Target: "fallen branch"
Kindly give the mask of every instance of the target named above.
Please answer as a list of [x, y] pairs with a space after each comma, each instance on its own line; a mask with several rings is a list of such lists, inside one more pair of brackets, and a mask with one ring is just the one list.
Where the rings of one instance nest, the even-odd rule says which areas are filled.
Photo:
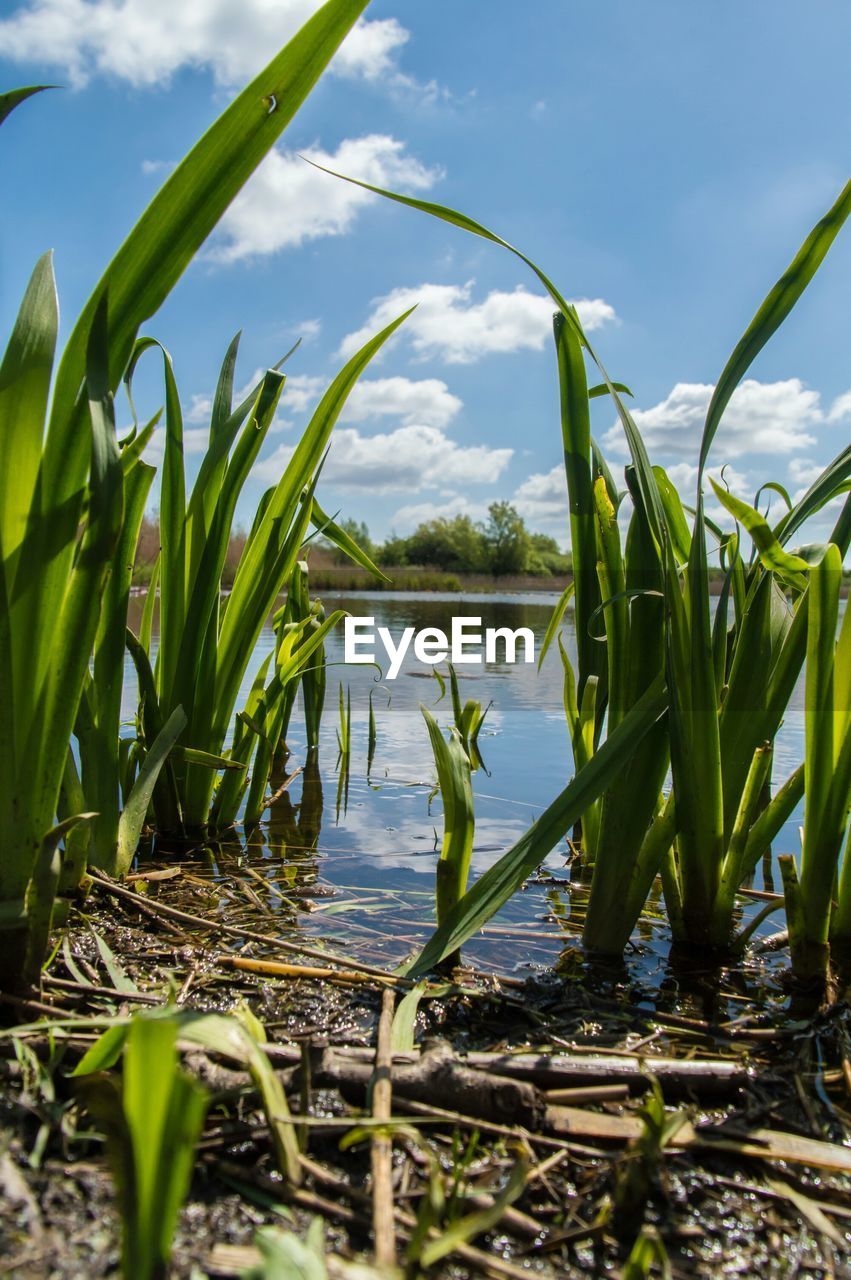
[[[399, 1097], [459, 1110], [467, 1114], [535, 1130], [542, 1127], [545, 1119], [546, 1105], [543, 1096], [533, 1084], [475, 1070], [458, 1061], [447, 1043], [440, 1042], [412, 1061], [399, 1062], [394, 1056], [389, 1074], [394, 1093]], [[355, 1056], [330, 1048], [323, 1052], [314, 1076], [326, 1085], [333, 1085], [350, 1102], [361, 1104], [372, 1079], [373, 1069], [368, 1057]]]
[[[547, 1091], [620, 1085], [627, 1087], [631, 1095], [640, 1095], [647, 1091], [649, 1073], [657, 1078], [665, 1097], [671, 1099], [729, 1099], [747, 1085], [750, 1077], [747, 1069], [738, 1062], [706, 1059], [679, 1059], [637, 1055], [633, 1058], [614, 1054], [577, 1055], [524, 1052], [513, 1054], [474, 1052], [458, 1058], [444, 1042], [437, 1042], [441, 1054], [442, 1070], [446, 1079], [447, 1055], [456, 1069], [496, 1078], [503, 1083], [508, 1079]], [[360, 1084], [371, 1069], [372, 1050], [355, 1047], [331, 1047], [322, 1052], [320, 1062], [331, 1083], [350, 1081]], [[418, 1074], [434, 1072], [434, 1063], [422, 1065], [434, 1050], [430, 1048], [421, 1053], [411, 1052], [393, 1054], [393, 1082], [401, 1096], [418, 1097], [415, 1093], [401, 1094], [401, 1087], [406, 1080], [413, 1088]], [[297, 1065], [301, 1054], [295, 1046], [270, 1044], [265, 1047], [273, 1061], [286, 1065]], [[438, 1101], [433, 1095], [424, 1099]]]
[[[392, 1170], [392, 1137], [386, 1132], [379, 1131], [372, 1135], [371, 1156], [373, 1206], [373, 1225], [375, 1260], [379, 1268], [392, 1269], [396, 1264], [396, 1251]], [[392, 1091], [391, 1075], [392, 1065], [391, 1034], [395, 999], [393, 992], [388, 990], [383, 993], [372, 1084], [372, 1113], [375, 1121], [387, 1123], [391, 1119]]]

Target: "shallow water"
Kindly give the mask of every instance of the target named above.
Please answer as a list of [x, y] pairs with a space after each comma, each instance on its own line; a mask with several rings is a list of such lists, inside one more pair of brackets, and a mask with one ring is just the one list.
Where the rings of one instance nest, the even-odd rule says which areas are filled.
[[[343, 666], [342, 630], [328, 642], [328, 681], [318, 765], [296, 776], [247, 846], [240, 839], [209, 854], [209, 872], [246, 857], [267, 884], [267, 901], [292, 923], [285, 901], [299, 903], [298, 924], [370, 960], [398, 962], [420, 945], [433, 925], [433, 882], [442, 826], [439, 798], [434, 795], [434, 767], [420, 704], [426, 705], [444, 727], [452, 721], [449, 695], [441, 699], [438, 681], [409, 651], [397, 680], [382, 681], [372, 666]], [[462, 700], [472, 696], [490, 707], [478, 742], [485, 766], [475, 774], [476, 824], [473, 874], [484, 871], [517, 839], [566, 784], [572, 774], [572, 757], [562, 705], [562, 671], [558, 652], [550, 652], [539, 674], [534, 664], [496, 662], [458, 669]], [[547, 860], [539, 883], [530, 883], [465, 951], [466, 960], [489, 970], [521, 977], [540, 968], [577, 966], [584, 887], [568, 865], [570, 850], [565, 839]], [[482, 627], [530, 627], [539, 650], [556, 595], [464, 597], [383, 593], [322, 596], [327, 609], [343, 608], [360, 617], [370, 616], [397, 636], [405, 626], [450, 628], [453, 613], [482, 617]], [[658, 986], [681, 981], [668, 970], [668, 935], [661, 906], [652, 901], [627, 956], [626, 969], [612, 974], [613, 980]], [[783, 780], [800, 761], [803, 747], [803, 684], [798, 685], [776, 745], [775, 778]], [[338, 684], [351, 687], [352, 744], [348, 785], [340, 786], [336, 735]], [[306, 765], [303, 726], [298, 704], [290, 728], [288, 773]], [[275, 639], [270, 628], [263, 633], [247, 673], [244, 692]], [[372, 689], [377, 723], [377, 746], [368, 774], [368, 699]], [[797, 814], [776, 841], [775, 852], [798, 851]], [[780, 889], [777, 872], [767, 868], [759, 870], [754, 889]], [[576, 653], [572, 614], [567, 615], [565, 633], [567, 652]], [[127, 714], [133, 715], [133, 672], [127, 669]], [[771, 933], [783, 924], [780, 914], [765, 921], [760, 932]]]

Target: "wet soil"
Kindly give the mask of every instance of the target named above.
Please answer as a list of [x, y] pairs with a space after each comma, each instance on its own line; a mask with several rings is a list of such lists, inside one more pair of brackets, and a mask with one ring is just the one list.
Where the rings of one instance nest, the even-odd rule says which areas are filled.
[[[745, 1086], [713, 1100], [697, 1096], [668, 1103], [667, 1116], [682, 1111], [697, 1129], [725, 1135], [725, 1150], [604, 1140], [587, 1130], [527, 1132], [461, 1114], [429, 1116], [394, 1098], [393, 1178], [400, 1260], [412, 1233], [411, 1222], [440, 1183], [445, 1203], [439, 1231], [501, 1192], [519, 1158], [526, 1162], [526, 1186], [497, 1223], [430, 1268], [432, 1276], [619, 1276], [640, 1232], [662, 1241], [674, 1277], [823, 1277], [851, 1275], [851, 1178], [846, 1172], [737, 1151], [756, 1127], [848, 1149], [851, 1120], [851, 1010], [840, 1000], [819, 1009], [789, 998], [783, 950], [756, 953], [734, 969], [681, 965], [638, 981], [628, 967], [594, 967], [568, 947], [557, 970], [517, 976], [456, 972], [454, 992], [437, 986], [418, 1004], [416, 1042], [442, 1036], [459, 1054], [530, 1049], [560, 1054], [619, 1054], [652, 1072], [654, 1057], [737, 1063], [747, 1069]], [[340, 929], [327, 941], [310, 907], [322, 901], [322, 885], [294, 885], [273, 926], [265, 895], [249, 867], [207, 881], [190, 862], [133, 881], [129, 898], [97, 883], [73, 913], [48, 967], [39, 1001], [4, 1008], [32, 1029], [0, 1037], [0, 1274], [23, 1277], [98, 1277], [118, 1274], [120, 1234], [102, 1136], [75, 1100], [68, 1074], [97, 1034], [94, 1027], [62, 1026], [73, 1018], [122, 1016], [169, 1001], [188, 1009], [225, 1012], [246, 1001], [275, 1045], [374, 1049], [384, 982], [368, 973], [313, 977], [316, 967], [338, 968]], [[313, 1087], [305, 1099], [291, 1070], [285, 1074], [294, 1113], [309, 1105], [305, 1183], [293, 1192], [278, 1171], [265, 1117], [249, 1082], [209, 1055], [189, 1054], [185, 1064], [204, 1078], [214, 1094], [174, 1247], [174, 1277], [236, 1276], [255, 1258], [251, 1245], [258, 1227], [271, 1224], [303, 1234], [316, 1215], [326, 1222], [326, 1251], [337, 1263], [372, 1260], [372, 1189], [368, 1140], [341, 1150], [341, 1139], [364, 1115], [335, 1089]], [[583, 1102], [586, 1117], [635, 1117], [646, 1099]], [[287, 963], [291, 971], [279, 976], [233, 971], [233, 958]], [[363, 946], [345, 952], [368, 970], [371, 958]], [[167, 909], [203, 917], [213, 927], [199, 928]]]

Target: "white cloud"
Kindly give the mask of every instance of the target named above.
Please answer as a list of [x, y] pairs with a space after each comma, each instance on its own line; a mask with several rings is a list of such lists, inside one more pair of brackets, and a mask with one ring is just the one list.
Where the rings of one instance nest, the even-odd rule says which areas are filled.
[[[209, 426], [184, 428], [183, 438], [184, 456], [202, 455], [207, 449], [209, 438]], [[154, 465], [159, 465], [163, 459], [166, 435], [165, 427], [157, 427], [154, 432], [144, 452], [145, 460]]]
[[185, 424], [202, 423], [209, 423], [212, 413], [213, 402], [211, 396], [203, 394], [194, 394], [188, 408], [184, 408], [183, 419]]
[[[381, 417], [395, 417], [404, 425], [422, 425], [445, 428], [463, 407], [462, 401], [450, 392], [445, 382], [438, 379], [413, 380], [402, 376], [362, 380], [355, 384], [341, 413], [340, 421], [362, 423]], [[287, 378], [281, 403], [286, 412], [299, 413], [314, 408], [329, 384], [326, 378], [313, 375], [293, 375]]]
[[[410, 341], [415, 351], [424, 357], [438, 356], [450, 363], [471, 363], [489, 354], [542, 349], [552, 338], [553, 303], [547, 296], [531, 293], [521, 286], [510, 292], [493, 290], [480, 302], [473, 301], [473, 280], [463, 285], [423, 284], [419, 286], [398, 288], [375, 300], [372, 311], [365, 325], [345, 338], [339, 351], [343, 356], [351, 355], [371, 336], [415, 304], [416, 310], [406, 321], [400, 333]], [[580, 299], [575, 302], [583, 326], [590, 332], [617, 319], [614, 308], [601, 299]]]
[[[85, 84], [95, 73], [116, 76], [140, 87], [165, 82], [182, 67], [210, 70], [221, 85], [239, 84], [254, 76], [320, 6], [320, 0], [192, 0], [54, 0], [28, 0], [0, 23], [0, 52], [8, 59], [60, 67], [77, 87]], [[410, 36], [396, 19], [359, 20], [330, 64], [337, 74], [400, 87], [416, 87], [414, 81], [398, 72], [395, 58]], [[425, 89], [432, 96], [433, 85]]]
[[[144, 159], [141, 166], [143, 174], [148, 176], [172, 171], [176, 166], [175, 162], [164, 160], [152, 160]], [[0, 29], [0, 34], [2, 34], [2, 29]]]
[[276, 149], [271, 151], [226, 212], [207, 256], [219, 262], [229, 263], [249, 257], [271, 254], [322, 237], [348, 233], [359, 210], [378, 198], [363, 189], [329, 175], [306, 163], [305, 159], [375, 185], [418, 191], [429, 188], [440, 176], [439, 169], [430, 169], [415, 158], [406, 154], [404, 144], [387, 135], [373, 134], [342, 141], [334, 154], [313, 146], [300, 155]]
[[[752, 496], [750, 482], [746, 474], [731, 466], [723, 464], [716, 468], [709, 467], [705, 475], [715, 480], [722, 488], [726, 486], [734, 495], [749, 501]], [[692, 503], [695, 495], [698, 472], [697, 466], [686, 462], [680, 462], [666, 466], [665, 470], [670, 480], [687, 503]], [[704, 482], [704, 492], [710, 494], [714, 501], [714, 494], [709, 484]]]
[[321, 332], [322, 326], [321, 320], [317, 318], [310, 318], [295, 326], [293, 331], [297, 337], [301, 338], [303, 344], [306, 344], [318, 338]]
[[[560, 538], [564, 537], [569, 525], [569, 515], [565, 472], [562, 464], [557, 464], [549, 472], [532, 474], [518, 486], [511, 501], [531, 528], [553, 532]], [[684, 461], [666, 467], [667, 475], [687, 504], [693, 501], [697, 477], [697, 467]], [[752, 496], [747, 475], [727, 465], [722, 481], [721, 469], [710, 468], [708, 472], [719, 484], [725, 483], [733, 493], [748, 500]], [[632, 509], [628, 496], [621, 507], [620, 514], [625, 527]], [[626, 488], [623, 476], [616, 467], [613, 472], [616, 485], [621, 489]], [[714, 494], [707, 482], [705, 488], [714, 503]]]
[[281, 405], [286, 411], [298, 414], [316, 405], [320, 399], [327, 385], [326, 380], [319, 376], [298, 374], [287, 376], [282, 394]]
[[833, 402], [827, 417], [827, 421], [832, 424], [844, 420], [851, 417], [851, 389], [837, 397]]
[[[446, 428], [463, 407], [463, 402], [449, 390], [445, 382], [438, 379], [414, 380], [401, 376], [362, 380], [353, 387], [340, 416], [340, 422], [369, 422], [379, 418], [394, 417], [401, 424]], [[327, 388], [328, 380], [318, 375], [296, 374], [287, 377], [281, 400], [281, 409], [289, 413], [300, 414], [315, 408]], [[188, 407], [184, 407], [184, 424], [209, 424], [214, 399], [210, 393], [193, 394]], [[258, 369], [240, 390], [234, 393], [234, 403], [239, 404], [259, 382], [264, 370]], [[278, 417], [272, 427], [273, 434], [293, 426], [292, 420]]]
[[565, 473], [563, 465], [557, 465], [548, 472], [531, 474], [518, 488], [511, 501], [518, 511], [531, 526], [536, 527], [558, 521], [565, 528], [569, 519]]
[[794, 458], [789, 461], [788, 474], [790, 482], [800, 489], [800, 497], [817, 480], [825, 468], [826, 464], [817, 462], [807, 458]]
[[360, 381], [354, 387], [343, 410], [340, 421], [355, 422], [367, 422], [379, 416], [391, 416], [400, 420], [403, 425], [425, 425], [445, 429], [463, 407], [463, 402], [449, 390], [445, 382], [438, 379], [412, 380], [402, 376]]
[[[459, 446], [435, 426], [407, 425], [385, 434], [364, 436], [355, 428], [340, 428], [333, 434], [331, 449], [320, 481], [341, 490], [368, 490], [373, 494], [408, 491], [412, 493], [430, 489], [494, 483], [506, 468], [513, 454], [512, 449], [491, 449], [485, 445]], [[276, 482], [293, 453], [293, 446], [281, 445], [274, 453], [256, 465], [255, 474], [266, 483]]]
[[415, 530], [421, 523], [442, 518], [452, 519], [459, 515], [465, 515], [476, 521], [486, 519], [488, 512], [488, 502], [471, 502], [468, 497], [456, 494], [439, 503], [426, 502], [406, 504], [396, 511], [391, 521], [391, 526], [401, 534]]
[[[807, 389], [798, 378], [772, 383], [746, 379], [732, 396], [713, 444], [713, 454], [721, 461], [749, 454], [788, 454], [817, 443], [809, 429], [825, 421], [818, 392]], [[705, 384], [677, 383], [665, 400], [647, 410], [633, 409], [633, 416], [653, 460], [674, 456], [697, 457], [706, 413], [714, 388]], [[605, 448], [625, 458], [628, 452], [621, 425], [615, 424], [604, 437]]]

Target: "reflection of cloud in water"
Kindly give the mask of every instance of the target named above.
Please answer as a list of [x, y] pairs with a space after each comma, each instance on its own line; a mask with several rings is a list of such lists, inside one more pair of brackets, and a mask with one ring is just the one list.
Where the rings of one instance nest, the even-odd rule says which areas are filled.
[[[428, 803], [429, 790], [424, 787], [401, 787], [393, 783], [383, 784], [379, 791], [371, 790], [358, 780], [352, 779], [347, 812], [335, 826], [333, 810], [326, 809], [326, 819], [319, 842], [319, 851], [324, 857], [323, 875], [332, 880], [346, 877], [345, 864], [353, 860], [381, 864], [382, 871], [399, 868], [433, 877], [443, 832], [443, 819], [439, 798]], [[485, 871], [527, 829], [532, 819], [527, 810], [481, 799], [477, 804], [477, 813], [472, 868], [474, 875]]]
[[[432, 755], [419, 704], [424, 702], [445, 729], [452, 719], [449, 693], [438, 703], [439, 685], [409, 650], [399, 678], [382, 686], [373, 667], [342, 665], [342, 631], [327, 646], [329, 664], [326, 704], [321, 733], [320, 763], [325, 805], [318, 848], [332, 850], [322, 868], [324, 876], [335, 878], [334, 858], [345, 857], [346, 877], [357, 861], [362, 865], [361, 878], [367, 880], [372, 860], [397, 877], [432, 869], [432, 855], [422, 857], [443, 829], [439, 800], [428, 809], [428, 792], [435, 775]], [[471, 697], [491, 706], [479, 742], [486, 767], [474, 776], [477, 819], [476, 844], [508, 847], [561, 791], [574, 771], [563, 710], [561, 661], [554, 645], [539, 674], [535, 665], [495, 663], [458, 668], [462, 702]], [[398, 637], [403, 628], [435, 626], [449, 632], [453, 614], [482, 617], [482, 627], [531, 627], [539, 649], [556, 597], [471, 597], [378, 593], [353, 597], [325, 596], [326, 609], [343, 608], [360, 617], [371, 616]], [[337, 688], [340, 682], [351, 687], [353, 735], [348, 812], [335, 827]], [[774, 780], [781, 783], [801, 761], [803, 746], [803, 684], [795, 692], [775, 748]], [[366, 785], [369, 695], [372, 689], [377, 726], [377, 746], [370, 776], [381, 790], [369, 791]], [[297, 704], [292, 723], [290, 768], [305, 763], [301, 709]], [[251, 660], [238, 706], [242, 705], [257, 666], [273, 643], [272, 632], [266, 630]], [[777, 850], [798, 851], [797, 813], [777, 841]], [[131, 717], [135, 710], [135, 678], [129, 663], [123, 713]], [[500, 855], [486, 851], [475, 854], [474, 869], [480, 872]], [[567, 651], [575, 655], [572, 613], [565, 618]], [[301, 794], [299, 781], [293, 785], [293, 800]], [[412, 788], [400, 785], [403, 780], [423, 784]]]

